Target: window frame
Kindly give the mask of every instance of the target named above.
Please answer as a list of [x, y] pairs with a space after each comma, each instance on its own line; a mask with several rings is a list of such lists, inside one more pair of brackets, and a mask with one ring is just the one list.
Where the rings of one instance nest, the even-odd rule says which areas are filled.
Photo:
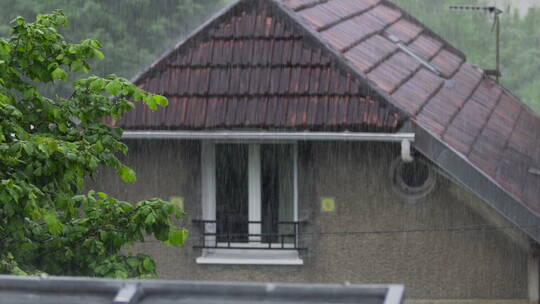
[[[261, 221], [262, 198], [261, 159], [260, 144], [287, 144], [292, 146], [293, 160], [293, 221], [298, 222], [298, 146], [296, 141], [233, 141], [201, 140], [201, 201], [202, 219], [208, 221], [216, 221], [217, 208], [216, 203], [216, 144], [243, 144], [248, 145], [248, 221]], [[202, 249], [202, 256], [196, 259], [198, 264], [249, 264], [272, 265], [302, 265], [303, 261], [300, 258], [296, 249], [286, 250], [265, 249], [249, 250], [251, 248], [268, 247], [268, 243], [262, 243], [260, 237], [251, 236], [249, 241], [245, 243], [235, 243], [235, 247], [245, 247], [246, 249], [235, 249], [219, 248], [228, 243], [216, 243], [216, 236], [207, 236], [204, 241], [205, 247], [217, 247]], [[261, 224], [248, 224], [248, 234], [261, 234]], [[205, 223], [203, 229], [208, 233], [215, 233], [217, 228], [216, 223]], [[271, 243], [270, 247], [280, 247], [282, 243]]]

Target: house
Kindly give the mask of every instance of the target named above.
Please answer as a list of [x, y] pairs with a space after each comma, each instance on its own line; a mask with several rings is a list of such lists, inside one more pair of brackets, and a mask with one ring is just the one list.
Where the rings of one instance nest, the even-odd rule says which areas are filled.
[[125, 129], [124, 137], [131, 150], [125, 161], [138, 173], [138, 183], [126, 186], [109, 171], [101, 174], [95, 187], [132, 202], [157, 195], [184, 204], [188, 217], [181, 223], [191, 231], [191, 239], [182, 249], [158, 245], [150, 241], [136, 247], [155, 256], [161, 276], [174, 279], [302, 282], [405, 283], [410, 303], [528, 303], [538, 301], [538, 243], [540, 239], [540, 119], [525, 105], [477, 67], [467, 62], [464, 54], [388, 0], [241, 0], [220, 12], [134, 79], [141, 88], [168, 96], [171, 105], [154, 112], [139, 104], [131, 113], [114, 124]]
[[339, 303], [356, 303], [399, 304], [403, 302], [404, 288], [400, 285], [382, 285], [290, 284], [234, 283], [170, 281], [128, 280], [110, 280], [90, 278], [58, 277], [32, 277], [10, 276], [2, 275], [0, 279], [0, 303], [53, 303], [86, 304], [91, 303], [102, 304], [131, 304], [154, 303], [186, 304], [205, 303], [292, 303], [296, 304], [317, 302], [326, 304]]

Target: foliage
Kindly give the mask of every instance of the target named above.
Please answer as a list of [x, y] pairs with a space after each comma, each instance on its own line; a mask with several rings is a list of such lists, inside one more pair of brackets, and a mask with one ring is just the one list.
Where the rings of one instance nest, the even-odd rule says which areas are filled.
[[[492, 28], [493, 21], [487, 14], [474, 11], [452, 11], [447, 8], [451, 5], [491, 5], [491, 1], [449, 0], [426, 1], [422, 0], [392, 0], [397, 4], [408, 11], [418, 19], [465, 53], [469, 62], [486, 69], [495, 69], [495, 32]], [[516, 12], [510, 11], [505, 7], [500, 7], [505, 11], [501, 16], [501, 70], [503, 74], [501, 83], [519, 97], [535, 111], [540, 114], [540, 8], [530, 8], [526, 17], [520, 17]]]
[[68, 43], [57, 30], [68, 23], [62, 12], [57, 11], [49, 15], [37, 15], [35, 23], [27, 23], [23, 17], [15, 18], [10, 38], [0, 38], [0, 273], [31, 274], [43, 272], [56, 275], [70, 275], [128, 277], [152, 276], [156, 274], [155, 264], [149, 256], [142, 254], [125, 254], [121, 250], [138, 241], [144, 241], [144, 236], [148, 234], [171, 245], [181, 245], [187, 237], [187, 231], [172, 224], [171, 215], [180, 218], [184, 215], [180, 207], [160, 199], [152, 199], [133, 204], [119, 201], [102, 193], [90, 192], [81, 195], [85, 179], [100, 166], [113, 167], [125, 181], [133, 181], [137, 178], [132, 170], [120, 162], [116, 156], [118, 152], [127, 153], [127, 148], [120, 140], [123, 130], [105, 125], [104, 120], [111, 116], [117, 119], [133, 107], [131, 100], [144, 102], [151, 108], [167, 105], [168, 101], [162, 96], [146, 93], [125, 79], [112, 75], [103, 78], [92, 76], [75, 80], [69, 97], [46, 98], [39, 89], [58, 85], [68, 79], [68, 75], [74, 72], [90, 73], [89, 59], [104, 59], [99, 41], [87, 39], [77, 44]]

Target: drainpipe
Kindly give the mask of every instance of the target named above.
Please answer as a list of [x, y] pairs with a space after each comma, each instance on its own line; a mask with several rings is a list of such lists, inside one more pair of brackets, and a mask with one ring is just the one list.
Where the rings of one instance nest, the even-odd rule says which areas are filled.
[[411, 153], [411, 141], [407, 139], [403, 139], [401, 142], [401, 155], [402, 161], [407, 162], [412, 162], [413, 160]]
[[385, 133], [343, 132], [285, 132], [263, 131], [124, 131], [122, 139], [157, 139], [206, 140], [250, 140], [263, 141], [267, 140], [290, 141], [353, 141], [376, 142], [390, 142], [401, 143], [401, 156], [404, 162], [408, 162], [412, 161], [411, 150], [411, 144], [415, 139], [415, 133]]

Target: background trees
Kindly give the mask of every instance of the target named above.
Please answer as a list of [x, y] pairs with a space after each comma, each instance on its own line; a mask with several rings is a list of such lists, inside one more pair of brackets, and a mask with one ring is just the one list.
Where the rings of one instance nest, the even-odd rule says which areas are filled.
[[189, 33], [199, 24], [203, 22], [231, 0], [116, 0], [112, 1], [86, 0], [0, 0], [0, 6], [7, 9], [0, 10], [0, 33], [5, 34], [9, 31], [8, 22], [19, 15], [28, 18], [32, 18], [39, 13], [51, 12], [56, 9], [62, 9], [65, 15], [69, 17], [70, 27], [61, 30], [68, 40], [77, 41], [87, 38], [96, 39], [102, 43], [102, 52], [107, 56], [104, 60], [96, 63], [93, 69], [94, 73], [102, 76], [114, 73], [122, 77], [130, 78], [145, 67]]

